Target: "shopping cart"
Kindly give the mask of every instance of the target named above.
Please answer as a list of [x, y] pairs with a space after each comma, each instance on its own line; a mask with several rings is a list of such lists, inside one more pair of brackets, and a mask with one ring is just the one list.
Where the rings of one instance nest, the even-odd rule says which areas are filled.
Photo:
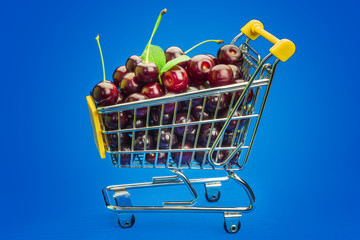
[[[247, 36], [246, 40], [239, 46], [245, 59], [241, 65], [244, 81], [230, 85], [177, 94], [169, 97], [163, 97], [97, 108], [91, 96], [87, 97], [95, 141], [101, 157], [105, 159], [105, 151], [110, 155], [113, 165], [120, 168], [167, 168], [175, 175], [167, 177], [153, 177], [152, 182], [107, 186], [102, 191], [107, 208], [117, 213], [119, 225], [124, 228], [132, 227], [135, 221], [134, 212], [211, 212], [224, 213], [224, 227], [227, 232], [234, 233], [240, 229], [240, 218], [242, 214], [253, 210], [255, 201], [254, 193], [248, 184], [234, 172], [242, 170], [247, 162], [272, 83], [276, 67], [279, 61], [285, 61], [292, 56], [295, 51], [295, 45], [287, 39], [280, 40], [264, 30], [262, 23], [256, 20], [252, 20], [241, 29], [241, 33], [234, 38], [231, 44], [235, 44], [243, 35]], [[176, 186], [185, 185], [193, 198], [188, 201], [164, 201], [162, 205], [156, 206], [133, 206], [128, 190], [143, 188]], [[244, 207], [219, 207], [197, 206], [198, 194], [194, 186], [202, 183], [205, 188], [205, 196], [210, 205], [219, 200], [222, 183], [231, 180], [240, 185], [245, 192], [249, 201], [249, 205]], [[221, 170], [226, 173], [226, 177], [218, 177], [194, 179], [189, 179], [184, 173], [185, 169]], [[261, 35], [275, 45], [270, 48], [270, 53], [262, 58], [250, 44], [254, 40]], [[173, 147], [171, 137], [166, 148], [160, 145], [160, 132], [165, 129], [169, 132], [172, 137], [179, 129], [185, 133], [178, 140], [177, 147]], [[202, 129], [205, 124], [210, 132], [219, 125], [221, 130], [215, 140], [210, 133], [206, 141], [198, 144]], [[117, 128], [109, 130], [104, 124], [105, 118], [112, 114], [119, 118]], [[121, 126], [120, 116], [128, 111], [133, 111], [133, 118], [127, 127]], [[202, 105], [202, 109], [196, 121], [189, 121], [192, 107], [196, 105]], [[215, 106], [210, 117], [205, 116], [204, 110], [209, 99], [215, 100]], [[180, 110], [186, 113], [186, 123], [175, 123], [176, 116]], [[138, 124], [137, 112], [145, 112], [145, 125]], [[186, 145], [188, 131], [193, 131], [193, 146]], [[222, 109], [222, 99], [228, 97], [229, 106], [226, 110]], [[134, 143], [137, 134], [142, 136], [143, 147], [139, 147], [139, 142]], [[169, 106], [174, 108], [173, 114], [166, 115], [165, 111]], [[155, 146], [149, 147], [150, 137], [157, 139]], [[154, 120], [150, 112], [158, 111], [158, 118]], [[270, 61], [271, 56], [275, 56], [275, 61]], [[228, 126], [232, 126], [230, 134]]]

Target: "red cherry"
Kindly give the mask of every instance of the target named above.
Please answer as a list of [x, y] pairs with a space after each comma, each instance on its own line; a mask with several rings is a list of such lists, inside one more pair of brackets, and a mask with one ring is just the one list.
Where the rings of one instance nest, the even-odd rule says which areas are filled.
[[225, 45], [220, 48], [217, 54], [217, 58], [219, 63], [224, 64], [241, 64], [243, 60], [243, 56], [242, 52], [239, 47], [235, 46], [237, 45], [230, 44], [229, 45]]
[[210, 69], [215, 65], [214, 61], [208, 56], [203, 54], [202, 54], [192, 57], [187, 66], [187, 71], [191, 80], [194, 84], [194, 85], [198, 85], [207, 80]]
[[[126, 98], [125, 102], [131, 102], [140, 101], [148, 99], [148, 97], [140, 93], [133, 93]], [[143, 108], [138, 108], [136, 112], [136, 117], [140, 118], [146, 116], [147, 114], [147, 108], [145, 107]], [[133, 117], [134, 113], [134, 110], [130, 110], [129, 112]]]
[[122, 65], [124, 66], [118, 66], [120, 67], [116, 68], [113, 74], [113, 81], [116, 86], [119, 87], [119, 85], [121, 81], [121, 80], [126, 73], [128, 73], [126, 69], [126, 66]]
[[169, 91], [180, 92], [188, 87], [188, 76], [185, 70], [181, 67], [177, 65], [176, 65], [168, 71], [164, 72], [161, 76], [162, 81], [165, 88]]
[[215, 66], [210, 70], [208, 78], [210, 85], [214, 87], [219, 86], [231, 84], [234, 82], [233, 73], [232, 69], [228, 66], [223, 64], [220, 64]]
[[158, 83], [150, 83], [142, 87], [141, 93], [145, 95], [149, 98], [154, 98], [159, 97], [163, 95], [164, 95], [163, 90], [160, 84]]
[[130, 72], [123, 76], [123, 77], [120, 83], [120, 90], [126, 95], [131, 95], [131, 94], [140, 92], [141, 90], [142, 85], [138, 82], [138, 80], [133, 72]]
[[115, 104], [118, 98], [118, 92], [117, 88], [113, 82], [107, 80], [106, 81], [102, 81], [95, 86], [92, 91], [92, 96], [96, 104], [100, 107], [107, 106]]

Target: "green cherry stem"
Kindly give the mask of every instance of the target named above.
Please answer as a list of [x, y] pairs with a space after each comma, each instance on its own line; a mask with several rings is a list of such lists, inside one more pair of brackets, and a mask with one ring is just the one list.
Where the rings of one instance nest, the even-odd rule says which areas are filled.
[[105, 70], [103, 58], [102, 52], [99, 40], [99, 36], [98, 34], [96, 38], [95, 38], [97, 41], [101, 57], [103, 72], [103, 79], [104, 83], [106, 81], [105, 74]]
[[150, 39], [146, 46], [145, 50], [147, 50], [146, 55], [145, 63], [149, 63], [148, 60], [149, 53], [150, 47], [151, 42], [154, 35], [160, 23], [162, 16], [163, 15], [167, 12], [167, 11], [166, 7], [165, 9], [161, 11], [159, 15], [155, 25]]
[[184, 54], [186, 54], [197, 47], [205, 43], [210, 42], [215, 42], [219, 44], [221, 44], [225, 42], [222, 40], [207, 40], [202, 42], [201, 42], [191, 48], [184, 52]]

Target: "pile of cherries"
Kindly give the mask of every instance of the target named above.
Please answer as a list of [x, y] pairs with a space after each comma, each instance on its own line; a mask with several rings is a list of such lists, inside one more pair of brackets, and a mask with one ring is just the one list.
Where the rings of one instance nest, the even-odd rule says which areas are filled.
[[[189, 60], [179, 63], [159, 76], [159, 70], [155, 63], [150, 62], [146, 63], [138, 56], [134, 55], [128, 58], [125, 65], [117, 67], [113, 74], [113, 81], [103, 81], [96, 85], [92, 91], [92, 96], [98, 107], [109, 106], [129, 102], [134, 102], [164, 96], [173, 96], [174, 94], [244, 82], [241, 66], [243, 62], [242, 51], [236, 45], [224, 45], [218, 50], [217, 57], [210, 54], [201, 54], [194, 56]], [[111, 150], [118, 150], [118, 141], [121, 141], [121, 151], [131, 151], [131, 143], [134, 142], [134, 150], [155, 150], [158, 144], [159, 149], [178, 149], [182, 147], [183, 138], [186, 138], [182, 149], [193, 149], [194, 147], [205, 148], [211, 147], [213, 143], [219, 134], [224, 122], [201, 124], [200, 128], [197, 124], [171, 128], [171, 124], [182, 124], [215, 118], [226, 118], [229, 111], [229, 105], [232, 98], [234, 104], [241, 95], [242, 91], [211, 96], [206, 98], [193, 99], [190, 106], [190, 100], [176, 103], [164, 103], [163, 116], [161, 120], [162, 105], [151, 107], [150, 112], [145, 108], [139, 108], [135, 111], [133, 110], [111, 113], [103, 115], [103, 120], [106, 130], [130, 129], [128, 133], [117, 133], [108, 135], [108, 143]], [[203, 151], [181, 153], [172, 151], [171, 157], [177, 165], [181, 159], [181, 165], [188, 165], [193, 157], [199, 164], [203, 164], [205, 158]], [[246, 120], [232, 120], [224, 133], [222, 146], [231, 146], [237, 130], [244, 126]], [[145, 160], [151, 164], [163, 164], [167, 162], [168, 153], [161, 152], [159, 153], [146, 153]], [[164, 51], [167, 62], [184, 54], [180, 48], [173, 46]], [[170, 125], [169, 128], [162, 128], [161, 130], [137, 131], [133, 135], [131, 129], [145, 127], [148, 118], [148, 126]], [[228, 149], [215, 152], [219, 161], [223, 161], [229, 153]], [[121, 154], [121, 165], [130, 165], [131, 154]], [[253, 90], [249, 89], [247, 97], [241, 106], [247, 105], [253, 99]], [[243, 107], [239, 107], [234, 116], [241, 116], [245, 114]], [[229, 163], [234, 164], [237, 160], [238, 154]], [[197, 131], [201, 131], [196, 142]], [[213, 115], [218, 107], [216, 116]], [[189, 107], [191, 113], [188, 117]]]

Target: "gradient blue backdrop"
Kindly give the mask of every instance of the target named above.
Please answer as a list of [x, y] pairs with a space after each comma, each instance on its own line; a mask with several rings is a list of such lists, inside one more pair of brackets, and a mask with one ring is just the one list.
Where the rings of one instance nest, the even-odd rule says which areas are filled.
[[[2, 108], [0, 120], [1, 135], [0, 200], [0, 239], [226, 239], [360, 239], [359, 182], [359, 80], [357, 76], [359, 52], [359, 17], [355, 1], [212, 1], [128, 1], [37, 1], [3, 1], [0, 11], [1, 35], [1, 90]], [[230, 235], [223, 232], [221, 214], [138, 214], [135, 226], [130, 230], [119, 229], [115, 215], [106, 209], [100, 191], [104, 186], [123, 183], [149, 181], [155, 174], [166, 175], [168, 171], [154, 170], [114, 169], [109, 159], [103, 160], [99, 158], [93, 139], [85, 97], [103, 75], [95, 35], [100, 34], [108, 80], [116, 66], [124, 64], [129, 55], [141, 53], [150, 35], [159, 10], [168, 8], [153, 42], [165, 48], [176, 44], [185, 50], [201, 40], [219, 38], [229, 42], [250, 19], [260, 19], [269, 31], [279, 37], [293, 40], [297, 48], [295, 55], [287, 63], [280, 63], [269, 99], [247, 168], [240, 174], [254, 189], [257, 199], [256, 211], [243, 217], [243, 227], [237, 235]], [[217, 46], [210, 44], [192, 53], [206, 52], [216, 54]], [[258, 46], [270, 47], [270, 43], [260, 40]]]

